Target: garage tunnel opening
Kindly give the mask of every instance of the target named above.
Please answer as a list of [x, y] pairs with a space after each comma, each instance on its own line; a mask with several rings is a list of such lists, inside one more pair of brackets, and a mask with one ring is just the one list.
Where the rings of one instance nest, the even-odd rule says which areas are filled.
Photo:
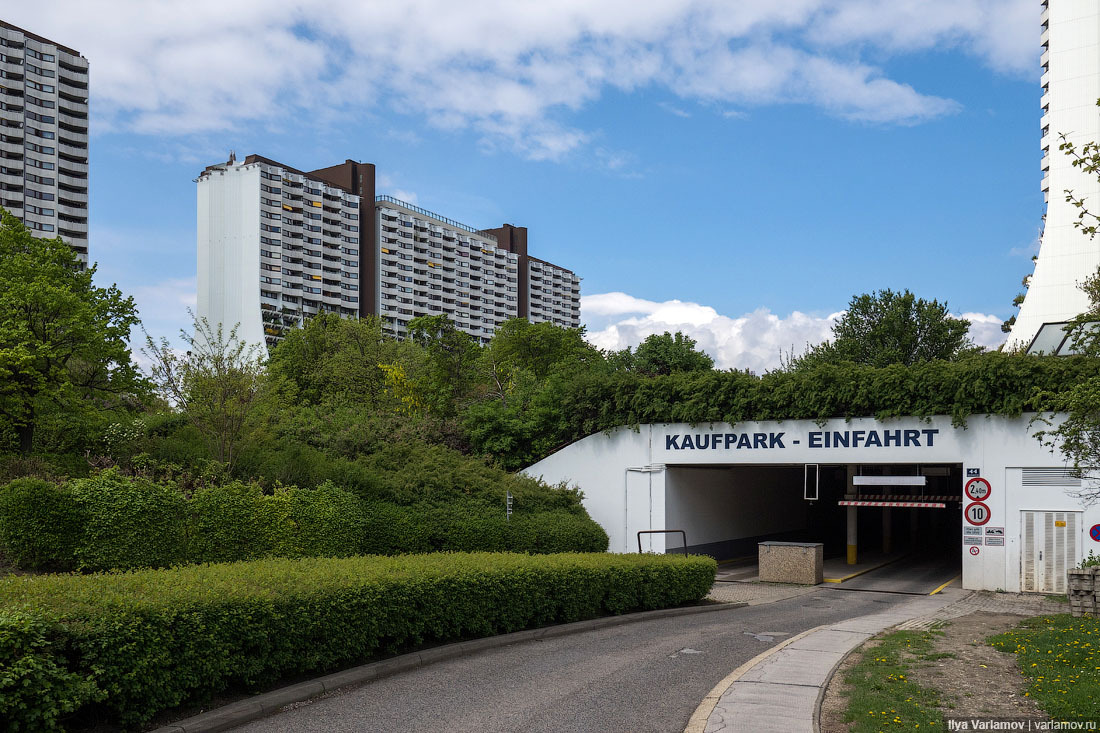
[[[829, 575], [889, 561], [894, 575], [912, 570], [932, 579], [956, 575], [962, 566], [960, 548], [962, 464], [865, 464], [857, 465], [799, 464], [795, 465], [736, 465], [668, 466], [665, 484], [665, 506], [667, 527], [685, 530], [687, 541], [686, 552], [712, 555], [721, 563], [754, 565], [759, 541], [822, 542]], [[678, 535], [670, 536], [666, 552], [685, 552]]]

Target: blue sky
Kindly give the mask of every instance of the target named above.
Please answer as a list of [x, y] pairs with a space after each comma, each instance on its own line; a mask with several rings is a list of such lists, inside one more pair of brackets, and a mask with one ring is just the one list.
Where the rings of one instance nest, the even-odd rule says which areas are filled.
[[195, 298], [195, 177], [205, 165], [255, 152], [307, 170], [353, 158], [378, 164], [380, 190], [475, 226], [527, 225], [532, 254], [573, 269], [583, 277], [583, 313], [592, 341], [608, 348], [638, 343], [648, 333], [680, 329], [692, 334], [725, 367], [765, 369], [778, 365], [779, 352], [820, 340], [852, 295], [879, 288], [910, 289], [972, 318], [977, 341], [992, 346], [1030, 264], [1043, 205], [1039, 185], [1038, 3], [1033, 0], [809, 0], [653, 2], [546, 0], [538, 1], [271, 4], [257, 1], [176, 3], [130, 2], [8, 2], [3, 19], [81, 51], [91, 62], [90, 248], [101, 277], [135, 295], [150, 333], [167, 336], [187, 325], [186, 308]]

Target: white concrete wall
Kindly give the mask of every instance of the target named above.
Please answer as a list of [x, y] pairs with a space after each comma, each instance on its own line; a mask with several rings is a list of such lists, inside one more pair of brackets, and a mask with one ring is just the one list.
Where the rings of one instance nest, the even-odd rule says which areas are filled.
[[[565, 481], [582, 489], [589, 514], [609, 533], [611, 552], [637, 552], [635, 532], [639, 529], [669, 529], [679, 523], [691, 526], [690, 544], [722, 540], [722, 522], [736, 516], [744, 502], [764, 510], [785, 506], [782, 499], [765, 500], [766, 488], [759, 486], [737, 498], [733, 484], [723, 496], [721, 473], [712, 469], [668, 470], [677, 466], [738, 466], [822, 464], [961, 464], [964, 469], [975, 469], [991, 483], [989, 526], [1005, 528], [1005, 546], [982, 545], [977, 556], [965, 552], [959, 527], [959, 549], [963, 562], [964, 588], [1017, 590], [1020, 586], [1019, 516], [1022, 509], [1085, 509], [1080, 501], [1058, 487], [1023, 487], [1018, 478], [1023, 467], [1066, 468], [1063, 459], [1035, 440], [1028, 415], [1017, 418], [972, 415], [966, 428], [955, 428], [946, 416], [925, 421], [909, 418], [880, 422], [872, 419], [832, 420], [821, 426], [810, 420], [693, 426], [682, 424], [643, 425], [638, 432], [623, 428], [590, 436], [529, 467], [525, 472], [553, 483]], [[1088, 537], [1089, 526], [1100, 523], [1100, 507], [1085, 510], [1078, 559], [1100, 545]], [[860, 431], [860, 447], [824, 447], [823, 434], [836, 431], [853, 436]], [[783, 529], [782, 521], [770, 516], [756, 518], [761, 533]], [[708, 448], [683, 448], [684, 435], [690, 435], [695, 446], [704, 435]], [[658, 538], [644, 548], [662, 553], [666, 544]], [[709, 447], [719, 434], [719, 448]], [[878, 438], [863, 446], [873, 432]], [[907, 429], [913, 439], [904, 445]], [[707, 518], [708, 511], [721, 519]]]
[[1086, 199], [1086, 207], [1094, 214], [1100, 214], [1100, 183], [1096, 175], [1087, 175], [1071, 165], [1071, 159], [1058, 149], [1062, 132], [1079, 148], [1086, 142], [1100, 140], [1100, 109], [1095, 105], [1100, 94], [1100, 5], [1094, 0], [1049, 0], [1049, 30], [1044, 33], [1050, 49], [1042, 55], [1049, 63], [1049, 71], [1042, 76], [1049, 89], [1041, 99], [1048, 109], [1040, 119], [1039, 128], [1049, 130], [1040, 143], [1044, 149], [1043, 166], [1050, 166], [1042, 181], [1047, 203], [1045, 227], [1031, 283], [1008, 340], [1009, 346], [1027, 346], [1043, 323], [1066, 321], [1084, 311], [1089, 303], [1076, 284], [1095, 271], [1100, 263], [1100, 247], [1073, 226], [1080, 211], [1064, 200], [1066, 188]]
[[242, 341], [264, 347], [265, 341], [260, 305], [259, 257], [260, 231], [260, 165], [248, 165], [213, 171], [199, 179], [197, 186], [197, 296], [196, 315], [209, 321], [213, 328], [221, 323], [226, 334], [239, 323], [237, 334]]
[[[669, 528], [685, 528], [689, 545], [697, 545], [802, 529], [807, 526], [808, 504], [802, 498], [802, 472], [800, 468], [785, 467], [781, 469], [751, 466], [714, 467], [667, 467], [666, 472], [666, 520]], [[673, 537], [668, 540], [675, 547], [680, 538]]]

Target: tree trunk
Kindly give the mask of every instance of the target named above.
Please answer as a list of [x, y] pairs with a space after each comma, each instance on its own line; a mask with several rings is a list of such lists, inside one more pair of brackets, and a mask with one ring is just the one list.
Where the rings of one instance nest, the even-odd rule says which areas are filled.
[[33, 422], [31, 422], [17, 427], [17, 434], [19, 442], [19, 449], [21, 454], [26, 455], [30, 454], [33, 446], [34, 428]]

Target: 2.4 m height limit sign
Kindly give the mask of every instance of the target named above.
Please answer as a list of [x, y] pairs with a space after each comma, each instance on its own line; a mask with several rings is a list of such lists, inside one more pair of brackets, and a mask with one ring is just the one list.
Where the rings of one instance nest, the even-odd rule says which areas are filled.
[[987, 505], [981, 502], [974, 502], [965, 507], [964, 515], [968, 523], [977, 526], [985, 525], [991, 519], [991, 513]]

